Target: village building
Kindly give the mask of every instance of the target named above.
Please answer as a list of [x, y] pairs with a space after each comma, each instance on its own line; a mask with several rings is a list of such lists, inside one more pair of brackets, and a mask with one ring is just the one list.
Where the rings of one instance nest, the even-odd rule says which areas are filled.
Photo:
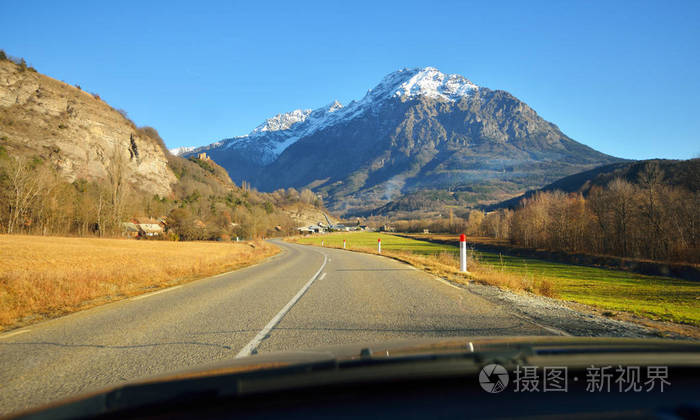
[[125, 236], [138, 238], [139, 237], [154, 237], [161, 236], [164, 232], [165, 223], [164, 220], [158, 220], [147, 217], [134, 217], [128, 222], [122, 223], [122, 228]]

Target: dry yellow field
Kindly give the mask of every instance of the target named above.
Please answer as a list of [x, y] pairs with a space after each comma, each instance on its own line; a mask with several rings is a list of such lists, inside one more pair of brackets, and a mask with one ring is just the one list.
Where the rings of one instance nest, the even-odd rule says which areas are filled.
[[279, 252], [278, 248], [264, 242], [244, 243], [142, 241], [118, 239], [75, 238], [10, 235], [0, 235], [0, 330], [72, 312], [111, 301], [251, 265]]

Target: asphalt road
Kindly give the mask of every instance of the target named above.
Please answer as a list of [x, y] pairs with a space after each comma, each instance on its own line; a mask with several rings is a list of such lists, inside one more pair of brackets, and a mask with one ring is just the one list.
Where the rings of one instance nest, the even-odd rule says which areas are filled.
[[229, 273], [95, 308], [0, 335], [0, 415], [146, 376], [160, 374], [249, 354], [335, 345], [379, 342], [407, 338], [457, 336], [512, 335], [552, 335], [556, 331], [518, 316], [507, 307], [496, 305], [466, 290], [454, 287], [408, 265], [379, 256], [276, 242], [284, 251], [261, 264]]

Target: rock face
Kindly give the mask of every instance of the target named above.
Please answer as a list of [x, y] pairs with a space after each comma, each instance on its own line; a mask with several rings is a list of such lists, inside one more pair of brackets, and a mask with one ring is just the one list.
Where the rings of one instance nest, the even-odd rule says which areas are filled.
[[389, 74], [361, 100], [352, 102], [344, 107], [337, 103], [312, 111], [296, 111], [275, 117], [248, 135], [225, 140], [194, 150], [204, 150], [228, 171], [235, 183], [246, 180], [262, 190], [291, 187], [309, 187], [322, 194], [331, 209], [349, 214], [360, 209], [368, 210], [382, 205], [402, 194], [423, 189], [439, 189], [472, 193], [475, 204], [495, 202], [533, 188], [538, 188], [559, 178], [601, 165], [620, 161], [573, 140], [560, 131], [557, 126], [541, 118], [533, 109], [507, 92], [480, 87], [459, 75], [446, 75], [431, 67], [419, 69], [406, 69]]
[[69, 182], [81, 177], [90, 180], [105, 179], [108, 175], [108, 168], [120, 162], [127, 175], [127, 180], [133, 187], [146, 193], [167, 196], [171, 194], [176, 178], [168, 166], [168, 161], [164, 147], [142, 130], [137, 129], [131, 121], [95, 96], [79, 89], [4, 60], [0, 62], [0, 144], [12, 155], [39, 156], [53, 164]]

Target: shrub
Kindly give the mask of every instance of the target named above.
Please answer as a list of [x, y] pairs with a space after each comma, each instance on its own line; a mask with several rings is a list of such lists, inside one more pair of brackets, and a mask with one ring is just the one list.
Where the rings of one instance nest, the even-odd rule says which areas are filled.
[[215, 173], [215, 170], [207, 161], [199, 159], [194, 157], [190, 157], [189, 160], [195, 163], [201, 167], [203, 169], [213, 174]]

